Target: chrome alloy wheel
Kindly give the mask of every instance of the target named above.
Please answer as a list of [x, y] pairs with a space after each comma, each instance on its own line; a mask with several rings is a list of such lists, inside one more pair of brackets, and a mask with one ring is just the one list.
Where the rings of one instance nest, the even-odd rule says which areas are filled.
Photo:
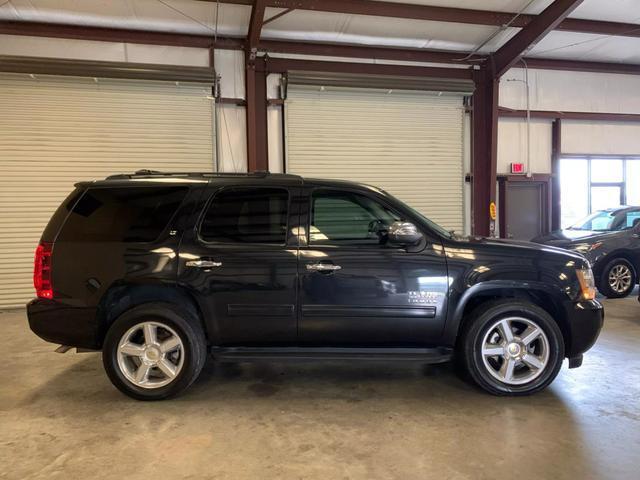
[[124, 376], [133, 384], [139, 387], [148, 389], [160, 388], [172, 382], [181, 371], [184, 361], [184, 347], [181, 339], [173, 329], [159, 322], [150, 321], [140, 323], [127, 330], [118, 343], [117, 354], [117, 360], [118, 366]]
[[513, 385], [521, 385], [532, 381], [542, 374], [548, 363], [550, 350], [548, 338], [542, 329], [530, 319], [519, 317], [507, 317], [496, 321], [487, 331], [482, 341], [482, 359], [485, 367], [492, 376], [504, 384]]
[[630, 288], [632, 279], [632, 273], [628, 266], [623, 264], [619, 264], [614, 266], [610, 271], [608, 276], [608, 280], [610, 288], [615, 292], [619, 294], [626, 292]]

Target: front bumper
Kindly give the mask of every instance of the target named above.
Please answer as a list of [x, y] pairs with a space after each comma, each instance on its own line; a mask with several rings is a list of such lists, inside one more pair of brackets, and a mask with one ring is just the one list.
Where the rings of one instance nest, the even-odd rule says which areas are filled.
[[604, 318], [604, 309], [601, 303], [596, 300], [591, 301], [569, 302], [565, 303], [565, 310], [569, 331], [567, 347], [565, 354], [569, 359], [578, 359], [581, 355], [592, 347], [597, 339], [603, 326]]
[[41, 338], [48, 342], [89, 349], [100, 349], [98, 338], [99, 331], [95, 308], [68, 306], [54, 300], [40, 299], [34, 299], [26, 305], [29, 325], [32, 331]]

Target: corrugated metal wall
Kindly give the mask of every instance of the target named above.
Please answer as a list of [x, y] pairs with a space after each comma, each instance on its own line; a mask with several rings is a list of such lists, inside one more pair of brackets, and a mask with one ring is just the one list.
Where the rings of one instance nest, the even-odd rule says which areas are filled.
[[286, 136], [287, 171], [309, 177], [347, 179], [376, 185], [396, 196], [446, 228], [462, 232], [464, 220], [463, 169], [463, 126], [464, 112], [462, 95], [440, 95], [423, 92], [341, 88], [326, 88], [289, 85], [286, 107]]
[[103, 178], [109, 174], [134, 171], [143, 168], [171, 171], [212, 171], [214, 167], [215, 144], [210, 86], [162, 82], [91, 79], [87, 78], [40, 76], [34, 78], [19, 74], [0, 74], [0, 232], [0, 308], [22, 305], [34, 295], [32, 284], [33, 253], [42, 232], [52, 213], [77, 181]]

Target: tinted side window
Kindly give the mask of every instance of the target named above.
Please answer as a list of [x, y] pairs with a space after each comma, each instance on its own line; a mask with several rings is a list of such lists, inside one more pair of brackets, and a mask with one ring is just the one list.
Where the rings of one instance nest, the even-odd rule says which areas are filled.
[[626, 224], [622, 227], [625, 228], [629, 228], [636, 227], [639, 223], [640, 225], [640, 211], [631, 211], [626, 213]]
[[394, 221], [401, 220], [401, 216], [374, 200], [364, 195], [349, 192], [329, 191], [318, 191], [313, 194], [310, 231], [310, 244], [321, 245], [378, 245], [384, 243], [386, 231]]
[[84, 192], [84, 188], [75, 188], [59, 206], [49, 221], [42, 235], [42, 240], [46, 242], [53, 242], [55, 239], [58, 232], [75, 204]]
[[288, 191], [278, 188], [241, 188], [224, 190], [215, 195], [205, 215], [200, 231], [201, 238], [208, 242], [231, 243], [257, 243], [282, 245], [286, 243], [288, 200]]
[[149, 242], [155, 240], [166, 226], [186, 195], [187, 187], [119, 187], [117, 188], [94, 188], [87, 191], [75, 205], [65, 224], [59, 237], [60, 241], [80, 241]]

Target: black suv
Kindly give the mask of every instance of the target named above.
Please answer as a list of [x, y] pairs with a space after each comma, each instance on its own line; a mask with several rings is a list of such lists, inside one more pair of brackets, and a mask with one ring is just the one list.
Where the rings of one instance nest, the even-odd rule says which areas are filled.
[[36, 250], [34, 281], [38, 297], [27, 305], [30, 328], [44, 340], [85, 349], [101, 349], [106, 372], [116, 387], [136, 399], [166, 399], [186, 389], [198, 377], [208, 353], [221, 360], [284, 359], [328, 359], [411, 360], [430, 364], [455, 359], [473, 381], [495, 395], [523, 395], [542, 390], [555, 378], [566, 356], [570, 367], [580, 366], [583, 353], [594, 344], [603, 323], [603, 308], [596, 300], [592, 271], [583, 256], [555, 248], [531, 244], [455, 236], [380, 189], [351, 182], [307, 179], [292, 175], [258, 174], [169, 174], [145, 171], [130, 175], [116, 175], [101, 181], [80, 183], [53, 215]]
[[609, 298], [619, 298], [628, 296], [634, 289], [639, 280], [640, 262], [640, 207], [625, 206], [597, 211], [564, 230], [559, 230], [543, 236], [534, 238], [533, 242], [540, 243], [571, 250], [582, 254], [590, 261], [595, 277], [596, 286], [601, 293]]

